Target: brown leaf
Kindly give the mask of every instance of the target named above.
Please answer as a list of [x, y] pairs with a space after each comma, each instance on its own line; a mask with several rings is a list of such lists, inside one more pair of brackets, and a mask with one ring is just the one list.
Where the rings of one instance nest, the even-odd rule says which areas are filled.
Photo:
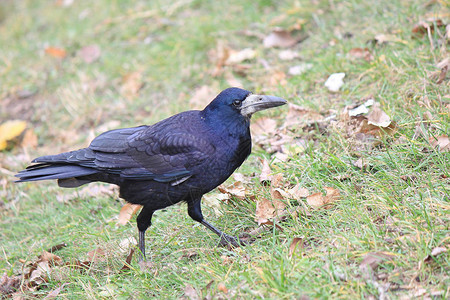
[[229, 194], [230, 195], [242, 200], [243, 199], [245, 198], [246, 194], [246, 190], [242, 182], [238, 181], [237, 181], [232, 184], [226, 187], [224, 185], [220, 185], [218, 188], [220, 192]]
[[230, 194], [226, 193], [211, 193], [203, 195], [202, 200], [202, 204], [210, 208], [212, 208], [217, 217], [222, 215], [222, 213], [220, 209], [222, 203], [228, 201], [230, 198]]
[[265, 224], [271, 224], [270, 220], [277, 216], [282, 214], [282, 212], [287, 205], [282, 201], [283, 198], [279, 190], [275, 189], [271, 189], [271, 193], [272, 199], [261, 198], [256, 204], [256, 217], [255, 219], [258, 223], [258, 225]]
[[50, 271], [49, 261], [40, 261], [36, 263], [28, 274], [27, 278], [30, 286], [38, 286], [46, 282], [47, 282], [47, 275]]
[[274, 188], [282, 188], [284, 184], [284, 178], [282, 173], [277, 173], [272, 176], [271, 185]]
[[214, 99], [217, 93], [215, 89], [208, 85], [204, 85], [195, 89], [190, 100], [189, 101], [190, 106], [194, 109], [202, 110], [203, 109], [210, 103], [212, 99]]
[[19, 276], [13, 276], [11, 277], [7, 276], [6, 272], [5, 272], [0, 279], [0, 296], [2, 297], [11, 294], [17, 290], [20, 285], [21, 279]]
[[290, 245], [289, 250], [289, 256], [291, 257], [296, 250], [299, 250], [303, 248], [303, 238], [299, 237], [294, 237]]
[[253, 136], [260, 135], [270, 135], [275, 132], [276, 132], [277, 127], [277, 123], [274, 119], [267, 117], [263, 117], [251, 122], [250, 128]]
[[186, 284], [184, 289], [184, 293], [187, 298], [187, 299], [192, 300], [200, 300], [201, 298], [197, 291], [196, 291], [192, 285], [188, 284]]
[[88, 259], [88, 261], [96, 263], [97, 262], [107, 261], [106, 260], [106, 255], [105, 251], [101, 248], [97, 248], [97, 249], [90, 251], [87, 253]]
[[428, 32], [433, 33], [435, 29], [435, 26], [439, 28], [440, 27], [444, 27], [445, 25], [441, 19], [429, 19], [425, 21], [420, 21], [416, 24], [414, 26], [412, 30], [412, 33], [417, 36], [422, 36], [428, 33]]
[[433, 261], [433, 258], [439, 256], [439, 255], [444, 253], [447, 252], [447, 248], [443, 247], [435, 247], [427, 257], [425, 257], [424, 262], [429, 263]]
[[300, 42], [301, 38], [293, 36], [291, 31], [288, 31], [284, 29], [280, 28], [275, 28], [271, 33], [264, 38], [263, 43], [264, 47], [269, 48], [275, 47], [286, 48], [291, 47]]
[[142, 74], [139, 72], [135, 71], [125, 74], [122, 78], [122, 84], [120, 90], [121, 93], [125, 98], [130, 99], [136, 97], [139, 91], [143, 86], [142, 78]]
[[298, 183], [292, 188], [287, 191], [290, 196], [294, 199], [298, 201], [301, 199], [309, 196], [309, 191], [305, 188], [302, 187], [300, 183]]
[[270, 218], [273, 218], [275, 210], [275, 209], [270, 200], [265, 198], [264, 198], [256, 202], [256, 214], [255, 212], [256, 217], [255, 219], [259, 225], [263, 224], [267, 224]]
[[228, 289], [226, 287], [223, 283], [218, 283], [217, 288], [220, 292], [221, 291], [226, 294], [228, 293]]
[[349, 52], [350, 57], [357, 59], [363, 59], [368, 62], [372, 61], [374, 58], [368, 48], [352, 48]]
[[368, 115], [367, 117], [368, 123], [379, 127], [387, 127], [391, 124], [391, 120], [389, 116], [382, 110], [381, 109], [379, 103], [375, 103], [372, 107], [372, 109]]
[[436, 82], [437, 84], [441, 84], [446, 79], [448, 71], [449, 71], [450, 67], [450, 57], [448, 57], [443, 60], [439, 62], [436, 66], [436, 67], [440, 69], [438, 77]]
[[135, 249], [134, 248], [130, 248], [130, 251], [127, 257], [124, 265], [121, 269], [123, 272], [123, 270], [127, 270], [131, 268], [130, 267], [133, 255], [135, 251]]
[[45, 251], [43, 251], [41, 255], [38, 258], [38, 262], [45, 261], [56, 265], [60, 265], [62, 263], [62, 259], [58, 256], [52, 253]]
[[323, 119], [323, 116], [319, 113], [308, 108], [303, 107], [295, 104], [288, 103], [289, 108], [284, 126], [288, 128], [299, 124], [304, 125], [312, 122], [319, 121]]
[[364, 161], [363, 158], [360, 158], [354, 162], [353, 163], [354, 166], [360, 169], [366, 169], [368, 166], [367, 162]]
[[272, 176], [272, 171], [267, 160], [265, 159], [264, 158], [262, 162], [263, 164], [259, 178], [261, 184], [265, 185], [269, 183], [272, 179], [273, 175]]
[[224, 41], [219, 40], [216, 45], [216, 49], [211, 49], [208, 53], [209, 59], [215, 66], [214, 71], [213, 69], [212, 74], [213, 76], [217, 76], [221, 74], [225, 65], [225, 63], [230, 55], [231, 48], [230, 47], [226, 45]]
[[57, 288], [50, 291], [44, 299], [44, 300], [48, 300], [55, 299], [57, 298], [61, 291], [68, 283], [63, 283], [62, 285]]
[[285, 86], [287, 83], [287, 79], [286, 81], [287, 76], [284, 72], [279, 70], [276, 70], [272, 72], [268, 72], [267, 76], [265, 78], [265, 83], [266, 81], [269, 86], [280, 86], [278, 85]]
[[126, 203], [121, 209], [119, 213], [118, 219], [118, 223], [122, 225], [124, 225], [128, 223], [133, 216], [134, 215], [140, 210], [142, 206], [140, 205], [128, 203]]
[[307, 202], [311, 207], [316, 208], [329, 208], [331, 203], [332, 203], [338, 200], [340, 196], [339, 190], [329, 187], [325, 187], [326, 193], [325, 197], [322, 192], [320, 192], [312, 194], [308, 196], [307, 197]]
[[50, 248], [47, 250], [46, 251], [51, 253], [54, 252], [55, 252], [65, 247], [67, 247], [67, 244], [65, 243], [62, 243], [55, 245]]
[[429, 142], [433, 148], [435, 148], [440, 152], [449, 152], [450, 150], [450, 141], [448, 136], [446, 135], [440, 135], [442, 136], [435, 137], [431, 137], [429, 138]]
[[94, 62], [100, 58], [101, 54], [101, 50], [99, 46], [97, 45], [89, 45], [84, 47], [79, 51], [79, 55], [83, 60], [83, 61], [89, 64]]
[[27, 148], [33, 148], [37, 146], [38, 144], [38, 139], [36, 135], [32, 129], [30, 128], [28, 129], [26, 129], [21, 141], [21, 146]]
[[61, 59], [65, 57], [66, 57], [67, 54], [65, 50], [61, 48], [55, 47], [49, 47], [45, 48], [45, 53], [56, 58], [60, 58]]
[[394, 257], [394, 255], [388, 253], [382, 252], [370, 252], [365, 255], [359, 266], [362, 271], [366, 270], [369, 268], [375, 271], [382, 262], [392, 260]]

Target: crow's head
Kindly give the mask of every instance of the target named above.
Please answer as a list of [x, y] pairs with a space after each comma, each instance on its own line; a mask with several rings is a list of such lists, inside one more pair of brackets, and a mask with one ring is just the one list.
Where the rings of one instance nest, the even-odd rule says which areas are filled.
[[229, 88], [222, 91], [203, 111], [206, 112], [216, 114], [218, 118], [221, 115], [230, 117], [232, 116], [250, 118], [253, 113], [266, 109], [283, 105], [287, 103], [287, 101], [279, 97], [266, 95], [256, 95], [246, 90], [238, 88]]

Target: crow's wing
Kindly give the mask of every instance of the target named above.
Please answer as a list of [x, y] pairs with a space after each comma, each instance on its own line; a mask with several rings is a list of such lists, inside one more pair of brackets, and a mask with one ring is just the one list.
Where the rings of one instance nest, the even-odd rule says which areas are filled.
[[146, 180], [151, 179], [162, 182], [167, 182], [179, 179], [191, 175], [191, 168], [207, 160], [215, 151], [214, 146], [202, 137], [201, 133], [188, 131], [186, 126], [179, 123], [177, 119], [172, 117], [152, 126], [144, 126], [133, 128], [115, 130], [106, 132], [95, 138], [87, 149], [86, 158], [93, 167], [109, 173], [118, 174], [124, 178], [138, 180]]

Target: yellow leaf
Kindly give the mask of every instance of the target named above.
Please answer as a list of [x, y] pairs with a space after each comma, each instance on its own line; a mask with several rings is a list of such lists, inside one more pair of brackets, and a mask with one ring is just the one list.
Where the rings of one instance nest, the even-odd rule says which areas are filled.
[[133, 215], [137, 213], [142, 206], [140, 205], [128, 203], [126, 203], [122, 208], [120, 211], [118, 219], [118, 223], [122, 225], [125, 225], [133, 216]]
[[27, 124], [25, 121], [19, 120], [10, 120], [0, 125], [0, 150], [4, 150], [7, 146], [7, 142], [21, 135], [26, 128]]

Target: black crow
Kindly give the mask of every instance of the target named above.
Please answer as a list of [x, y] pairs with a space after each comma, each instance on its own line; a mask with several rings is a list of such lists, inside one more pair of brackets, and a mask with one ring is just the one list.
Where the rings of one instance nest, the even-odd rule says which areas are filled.
[[74, 188], [87, 183], [99, 181], [118, 185], [120, 189], [120, 196], [128, 202], [144, 206], [137, 217], [137, 225], [139, 232], [139, 246], [141, 253], [145, 258], [145, 232], [151, 224], [152, 215], [155, 211], [182, 201], [187, 203], [189, 216], [202, 224], [219, 236], [221, 244], [239, 246], [239, 240], [222, 232], [204, 219], [201, 210], [201, 197], [222, 183], [241, 165], [251, 152], [250, 117], [258, 111], [287, 104], [286, 100], [275, 96], [257, 95], [239, 88], [228, 88], [220, 93], [212, 102], [201, 111], [195, 110], [179, 113], [153, 125], [113, 130], [104, 133], [95, 138], [87, 148], [59, 154], [39, 157], [33, 160], [31, 165], [17, 174], [18, 182], [57, 179], [59, 187]]

